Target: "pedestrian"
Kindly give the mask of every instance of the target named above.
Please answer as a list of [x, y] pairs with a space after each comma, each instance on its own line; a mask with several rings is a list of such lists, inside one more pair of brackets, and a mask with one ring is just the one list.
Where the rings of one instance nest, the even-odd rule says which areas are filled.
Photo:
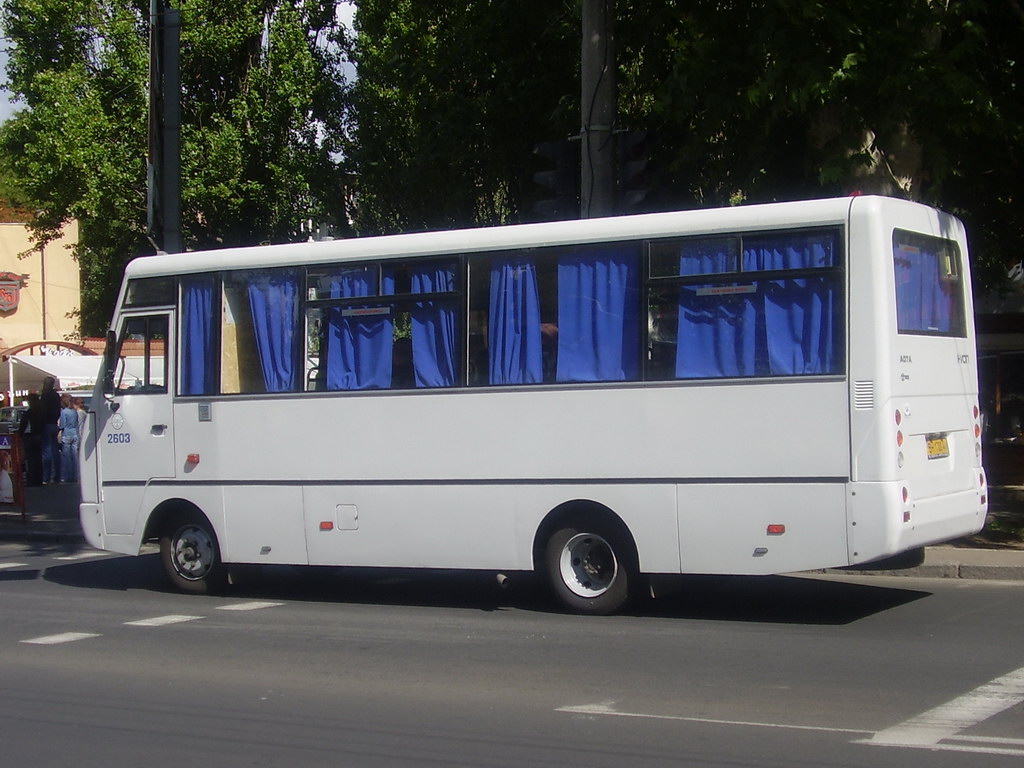
[[61, 469], [60, 482], [65, 483], [76, 482], [78, 478], [78, 452], [80, 439], [78, 411], [74, 407], [71, 396], [65, 393], [61, 397], [61, 409], [58, 423], [61, 445]]
[[61, 400], [56, 388], [56, 382], [54, 377], [48, 376], [44, 379], [40, 400], [44, 420], [42, 438], [42, 483], [59, 482], [60, 474], [60, 459], [58, 439], [58, 420], [60, 416]]
[[26, 483], [29, 487], [42, 485], [42, 450], [44, 427], [43, 414], [39, 394], [33, 392], [28, 395], [27, 400], [28, 405], [27, 409], [22, 415], [19, 427], [19, 432], [22, 436], [25, 453], [26, 469]]

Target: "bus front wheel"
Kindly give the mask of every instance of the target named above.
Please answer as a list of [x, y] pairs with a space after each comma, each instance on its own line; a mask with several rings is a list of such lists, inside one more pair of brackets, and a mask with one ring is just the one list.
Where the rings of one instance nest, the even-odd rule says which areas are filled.
[[629, 564], [629, 548], [622, 535], [610, 527], [582, 524], [557, 529], [548, 540], [545, 552], [545, 563], [548, 580], [558, 600], [572, 612], [594, 615], [606, 615], [618, 611], [628, 600], [632, 568]]
[[216, 536], [207, 520], [196, 515], [176, 518], [166, 527], [160, 537], [161, 560], [167, 577], [172, 586], [181, 591], [193, 594], [206, 594], [216, 591], [226, 583], [226, 571], [221, 561]]

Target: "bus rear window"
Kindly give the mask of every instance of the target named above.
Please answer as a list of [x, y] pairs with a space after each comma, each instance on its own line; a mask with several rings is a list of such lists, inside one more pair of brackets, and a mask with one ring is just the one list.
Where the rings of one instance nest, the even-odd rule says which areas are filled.
[[960, 252], [956, 242], [895, 229], [893, 241], [898, 333], [905, 334], [951, 336], [965, 336], [964, 309], [964, 292]]

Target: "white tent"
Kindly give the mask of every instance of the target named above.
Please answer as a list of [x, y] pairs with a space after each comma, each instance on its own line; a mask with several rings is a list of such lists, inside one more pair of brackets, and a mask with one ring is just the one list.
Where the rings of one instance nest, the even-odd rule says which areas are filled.
[[41, 391], [44, 379], [48, 376], [55, 377], [59, 389], [91, 389], [95, 383], [102, 357], [98, 355], [28, 355], [24, 356], [13, 355], [7, 358], [6, 365], [0, 366], [0, 389], [10, 397], [16, 393], [31, 391]]

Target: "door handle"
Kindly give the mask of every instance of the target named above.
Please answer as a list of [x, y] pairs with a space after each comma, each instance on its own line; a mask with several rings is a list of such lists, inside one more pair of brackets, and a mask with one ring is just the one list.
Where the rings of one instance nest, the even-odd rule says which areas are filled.
[[167, 429], [167, 424], [156, 424], [151, 426], [151, 434], [155, 436], [160, 436], [164, 435]]

